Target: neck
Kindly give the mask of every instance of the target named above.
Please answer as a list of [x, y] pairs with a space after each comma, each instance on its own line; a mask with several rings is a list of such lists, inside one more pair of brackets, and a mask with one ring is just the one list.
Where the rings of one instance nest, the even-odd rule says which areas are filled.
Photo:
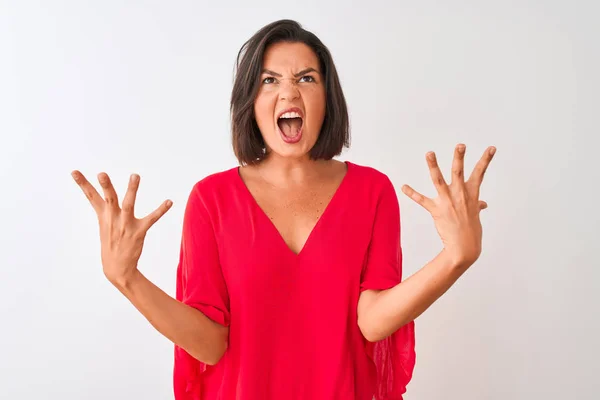
[[301, 158], [280, 157], [276, 155], [271, 155], [258, 164], [256, 167], [262, 178], [271, 183], [280, 187], [302, 185], [315, 181], [321, 175], [323, 171], [331, 162], [323, 160], [311, 160], [308, 156]]

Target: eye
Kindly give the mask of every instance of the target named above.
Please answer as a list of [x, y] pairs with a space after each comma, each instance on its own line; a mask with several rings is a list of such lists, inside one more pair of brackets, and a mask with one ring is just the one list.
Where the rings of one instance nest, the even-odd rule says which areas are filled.
[[269, 84], [274, 82], [274, 78], [272, 77], [268, 77], [264, 79], [263, 79], [262, 83], [265, 84]]
[[307, 80], [304, 82], [315, 82], [315, 80], [313, 76], [309, 75], [306, 75], [300, 78], [301, 80], [306, 78]]

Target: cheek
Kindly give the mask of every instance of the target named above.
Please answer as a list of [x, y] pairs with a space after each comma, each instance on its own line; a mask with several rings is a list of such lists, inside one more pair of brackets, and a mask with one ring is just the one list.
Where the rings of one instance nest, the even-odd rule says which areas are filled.
[[254, 103], [254, 111], [257, 123], [259, 127], [263, 127], [270, 126], [273, 120], [273, 115], [274, 111], [273, 102], [265, 96], [258, 96]]
[[310, 125], [321, 124], [325, 114], [325, 108], [326, 104], [324, 90], [316, 90], [308, 94], [308, 100], [307, 104], [311, 117]]

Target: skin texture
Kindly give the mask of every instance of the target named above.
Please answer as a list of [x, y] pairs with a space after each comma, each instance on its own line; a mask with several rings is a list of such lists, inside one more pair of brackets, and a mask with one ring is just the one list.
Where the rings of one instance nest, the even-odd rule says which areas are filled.
[[[318, 68], [318, 59], [308, 46], [297, 43], [278, 43], [268, 48], [264, 58], [264, 68], [272, 71], [261, 76], [261, 86], [254, 104], [255, 117], [267, 146], [267, 158], [257, 165], [240, 167], [240, 175], [260, 206], [271, 219], [290, 248], [298, 254], [346, 172], [346, 165], [336, 160], [310, 160], [309, 151], [317, 141], [326, 111], [325, 90]], [[458, 144], [455, 151], [450, 184], [446, 182], [438, 166], [434, 153], [427, 153], [426, 158], [437, 197], [430, 200], [407, 185], [402, 187], [403, 193], [423, 207], [432, 216], [442, 244], [440, 253], [416, 273], [393, 288], [383, 291], [366, 290], [362, 293], [358, 305], [358, 324], [366, 339], [372, 341], [381, 340], [420, 315], [444, 293], [478, 258], [481, 252], [482, 230], [479, 214], [488, 205], [479, 199], [480, 185], [495, 151], [494, 147], [487, 148], [468, 180], [464, 179], [465, 144]], [[82, 173], [76, 169], [71, 175], [88, 200], [98, 217], [103, 271], [106, 277], [148, 320], [163, 335], [199, 360], [211, 365], [217, 363], [227, 349], [228, 329], [212, 321], [199, 311], [172, 298], [146, 278], [137, 268], [147, 232], [171, 207], [169, 199], [144, 218], [135, 218], [135, 201], [140, 179], [136, 173], [132, 175], [121, 205], [115, 189], [106, 173], [99, 173], [98, 178], [103, 194], [99, 194]], [[298, 107], [304, 116], [302, 138], [298, 143], [290, 144], [284, 141], [277, 130], [278, 112], [290, 107]], [[310, 68], [315, 71], [300, 74]]]
[[434, 200], [424, 196], [407, 185], [402, 186], [402, 192], [419, 204], [431, 214], [444, 247], [437, 256], [416, 273], [396, 286], [384, 291], [366, 290], [359, 299], [358, 311], [359, 327], [367, 340], [378, 341], [388, 336], [407, 323], [418, 317], [452, 286], [456, 281], [480, 257], [482, 244], [482, 228], [479, 213], [488, 206], [486, 202], [479, 200], [480, 187], [485, 173], [495, 153], [495, 147], [489, 147], [484, 153], [467, 181], [464, 180], [464, 159], [466, 146], [460, 143], [455, 149], [452, 167], [452, 182], [448, 184], [440, 171], [435, 154], [431, 152], [426, 155], [429, 171], [438, 195]]
[[[310, 160], [309, 153], [319, 136], [326, 110], [325, 86], [319, 68], [319, 60], [311, 48], [302, 43], [284, 43], [272, 44], [265, 52], [261, 85], [254, 104], [254, 115], [267, 147], [268, 157], [257, 166], [247, 166], [240, 169], [240, 174], [246, 185], [259, 205], [270, 218], [291, 250], [298, 255], [310, 234], [346, 173], [346, 165], [338, 161]], [[290, 144], [285, 142], [278, 131], [277, 118], [282, 111], [293, 107], [299, 108], [303, 117], [302, 138], [298, 143]]]
[[[302, 43], [277, 43], [269, 47], [265, 53], [263, 64], [263, 70], [269, 70], [261, 75], [261, 85], [254, 104], [254, 115], [269, 152], [273, 158], [287, 158], [307, 160], [307, 154], [317, 141], [326, 110], [325, 88], [319, 68], [318, 58], [308, 46]], [[293, 144], [287, 144], [282, 140], [278, 131], [277, 118], [280, 112], [291, 107], [298, 107], [304, 115], [301, 142]], [[298, 76], [296, 75], [310, 69], [314, 70]]]
[[169, 210], [172, 204], [170, 200], [165, 201], [153, 212], [142, 218], [136, 218], [134, 214], [135, 199], [140, 179], [136, 173], [131, 176], [128, 188], [121, 207], [116, 192], [107, 174], [99, 173], [98, 179], [103, 190], [103, 198], [80, 171], [72, 171], [72, 177], [82, 190], [92, 206], [98, 217], [103, 271], [106, 277], [147, 319], [160, 333], [184, 349], [194, 357], [211, 365], [219, 361], [227, 348], [228, 329], [212, 321], [196, 309], [180, 302], [170, 296], [147, 279], [137, 268], [147, 231]]

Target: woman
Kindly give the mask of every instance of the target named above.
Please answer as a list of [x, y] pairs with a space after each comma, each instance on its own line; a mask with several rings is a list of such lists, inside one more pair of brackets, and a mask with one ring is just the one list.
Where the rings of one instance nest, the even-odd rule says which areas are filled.
[[133, 174], [121, 207], [108, 175], [99, 174], [104, 200], [79, 171], [72, 173], [99, 216], [104, 274], [158, 330], [175, 344], [174, 390], [176, 399], [232, 399], [252, 400], [287, 399], [401, 399], [411, 378], [415, 362], [414, 321], [461, 276], [480, 254], [482, 230], [478, 213], [487, 205], [478, 199], [483, 175], [496, 149], [489, 147], [466, 182], [463, 178], [464, 144], [455, 148], [451, 184], [446, 183], [431, 152], [426, 157], [438, 197], [432, 200], [404, 185], [402, 191], [432, 214], [444, 247], [440, 253], [413, 276], [401, 282], [402, 260], [399, 207], [394, 187], [386, 175], [370, 167], [333, 160], [349, 142], [347, 107], [330, 53], [320, 40], [294, 21], [282, 20], [265, 26], [246, 42], [238, 55], [238, 71], [231, 98], [233, 148], [241, 166], [207, 176], [193, 186], [185, 211], [175, 300], [146, 279], [137, 268], [146, 232], [171, 206], [170, 200], [142, 220], [134, 217], [134, 203], [140, 177]]

